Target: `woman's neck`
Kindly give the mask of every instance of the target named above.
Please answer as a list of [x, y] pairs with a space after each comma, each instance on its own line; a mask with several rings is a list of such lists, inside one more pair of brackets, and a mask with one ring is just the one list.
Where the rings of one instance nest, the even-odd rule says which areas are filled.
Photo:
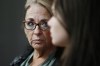
[[34, 52], [33, 59], [43, 58], [47, 58], [55, 49], [56, 51], [56, 47], [54, 47], [45, 49], [40, 50], [36, 50], [35, 48]]
[[[54, 52], [56, 51], [56, 47], [51, 47], [53, 48], [48, 48], [48, 50], [46, 49], [41, 51], [37, 50], [34, 50], [33, 58], [31, 63], [30, 66], [38, 66], [42, 64], [49, 56], [50, 55]], [[37, 64], [37, 62], [38, 62], [38, 63]]]

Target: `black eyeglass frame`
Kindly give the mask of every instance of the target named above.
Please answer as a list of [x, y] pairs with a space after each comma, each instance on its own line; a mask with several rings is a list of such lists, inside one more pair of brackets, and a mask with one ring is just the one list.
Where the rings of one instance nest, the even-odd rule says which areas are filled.
[[[25, 20], [24, 19], [23, 24], [24, 28], [28, 30], [35, 30], [36, 26], [38, 26], [39, 26], [40, 30], [46, 31], [44, 30], [49, 30], [50, 28], [47, 24], [47, 27], [45, 29], [41, 28], [40, 24], [41, 26], [41, 23], [37, 24], [35, 23], [34, 22], [35, 26], [33, 29], [30, 29], [26, 28], [25, 23], [29, 23]], [[45, 23], [46, 23], [46, 22], [45, 21]]]

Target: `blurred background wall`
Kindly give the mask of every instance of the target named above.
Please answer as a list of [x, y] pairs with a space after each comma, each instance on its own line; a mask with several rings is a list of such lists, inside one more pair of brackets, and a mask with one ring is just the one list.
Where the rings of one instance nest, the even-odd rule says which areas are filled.
[[25, 10], [24, 9], [24, 5], [26, 1], [24, 0], [0, 0], [0, 66], [9, 66], [10, 63], [14, 58], [22, 53], [23, 53], [23, 52], [25, 48], [28, 43], [23, 30], [22, 25], [22, 21], [24, 18], [24, 14]]

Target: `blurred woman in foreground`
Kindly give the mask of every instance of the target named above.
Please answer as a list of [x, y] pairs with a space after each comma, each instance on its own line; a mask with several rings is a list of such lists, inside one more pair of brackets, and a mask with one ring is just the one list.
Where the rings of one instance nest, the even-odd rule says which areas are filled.
[[99, 42], [99, 30], [100, 29], [96, 28], [100, 26], [98, 24], [100, 20], [99, 19], [99, 15], [100, 15], [98, 10], [95, 8], [97, 7], [96, 0], [90, 0], [92, 1], [86, 0], [55, 0], [52, 6], [52, 9], [53, 15], [49, 22], [48, 23], [49, 27], [50, 26], [51, 35], [53, 44], [60, 47], [64, 47], [65, 48], [63, 52], [62, 56], [58, 63], [55, 65], [60, 66], [96, 66], [100, 65], [99, 61], [100, 59], [99, 55], [100, 53], [99, 49], [98, 51], [99, 45], [97, 42]]

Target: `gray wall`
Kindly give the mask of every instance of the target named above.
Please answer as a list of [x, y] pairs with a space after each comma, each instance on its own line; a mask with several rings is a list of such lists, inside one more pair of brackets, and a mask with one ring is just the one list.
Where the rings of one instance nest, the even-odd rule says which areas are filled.
[[23, 52], [25, 48], [28, 43], [23, 30], [22, 25], [22, 21], [24, 18], [24, 8], [25, 0], [0, 0], [0, 66], [9, 66], [9, 64], [14, 58], [14, 57], [19, 55]]

